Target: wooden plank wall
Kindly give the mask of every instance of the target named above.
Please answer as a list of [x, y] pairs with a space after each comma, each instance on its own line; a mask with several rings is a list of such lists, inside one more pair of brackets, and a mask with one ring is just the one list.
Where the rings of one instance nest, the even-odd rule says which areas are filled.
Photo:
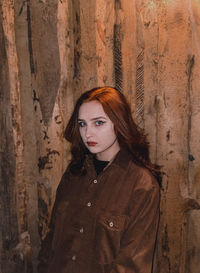
[[154, 162], [162, 165], [165, 172], [161, 194], [161, 218], [153, 273], [199, 273], [200, 261], [200, 118], [200, 0], [194, 0], [34, 0], [0, 0], [0, 130], [1, 134], [0, 147], [0, 196], [1, 200], [0, 221], [0, 273], [36, 273], [37, 257], [41, 239], [45, 236], [57, 185], [70, 157], [68, 144], [63, 140], [63, 131], [78, 96], [84, 91], [93, 87], [106, 85], [115, 86], [126, 95], [131, 105], [133, 115], [140, 127], [145, 129], [151, 143], [151, 157]]

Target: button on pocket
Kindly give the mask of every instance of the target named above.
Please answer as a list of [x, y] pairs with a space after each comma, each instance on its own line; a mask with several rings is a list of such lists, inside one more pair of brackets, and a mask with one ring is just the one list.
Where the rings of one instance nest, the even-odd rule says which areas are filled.
[[114, 225], [113, 222], [110, 222], [109, 225], [111, 227], [115, 226]]
[[90, 203], [89, 201], [87, 204], [88, 207], [91, 207], [92, 205], [91, 201]]
[[112, 262], [117, 256], [120, 249], [120, 245], [121, 235], [123, 231], [124, 227], [125, 219], [126, 215], [113, 215], [109, 213], [107, 213], [102, 215], [98, 215], [96, 222], [95, 233], [95, 242], [96, 246], [95, 251], [95, 256], [99, 264], [108, 264]]

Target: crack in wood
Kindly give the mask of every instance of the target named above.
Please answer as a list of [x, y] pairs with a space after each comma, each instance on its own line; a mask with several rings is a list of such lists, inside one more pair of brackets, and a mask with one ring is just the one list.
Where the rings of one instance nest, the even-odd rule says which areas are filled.
[[76, 3], [72, 3], [73, 7], [73, 17], [74, 17], [73, 21], [74, 26], [73, 30], [74, 36], [74, 64], [73, 79], [77, 78], [79, 81], [81, 73], [80, 72], [80, 66], [81, 48], [81, 36], [80, 19], [80, 5], [79, 1]]
[[30, 69], [32, 74], [35, 73], [34, 61], [33, 56], [32, 38], [31, 21], [30, 3], [30, 0], [27, 0], [27, 14], [28, 30], [28, 45], [29, 53]]
[[162, 238], [162, 243], [163, 255], [164, 257], [167, 261], [169, 271], [167, 272], [171, 272], [171, 267], [169, 255], [170, 248], [169, 247], [168, 233], [168, 229], [167, 224], [165, 224], [164, 231], [164, 236]]
[[121, 92], [122, 91], [123, 83], [122, 63], [122, 59], [121, 44], [121, 25], [114, 24], [114, 43], [113, 47], [114, 63], [114, 68], [115, 82], [115, 86], [117, 90]]
[[[187, 138], [187, 149], [188, 155], [191, 154], [191, 149], [190, 145], [191, 137], [191, 130], [192, 112], [191, 95], [191, 91], [192, 87], [191, 85], [193, 68], [195, 63], [195, 56], [193, 55], [188, 55], [187, 64], [187, 77], [188, 75], [187, 84], [187, 89], [186, 93], [188, 109], [188, 113]], [[190, 188], [190, 160], [188, 157], [188, 170], [187, 174], [188, 188], [189, 194], [191, 193]]]
[[40, 100], [37, 96], [37, 94], [35, 90], [33, 90], [33, 101], [36, 102], [34, 101], [40, 102]]
[[139, 53], [137, 57], [136, 68], [136, 116], [137, 124], [142, 128], [144, 128], [144, 49], [142, 49], [140, 53]]
[[166, 136], [168, 142], [170, 139], [170, 130], [168, 130]]
[[20, 17], [22, 13], [25, 5], [28, 1], [29, 0], [24, 0], [22, 3], [19, 13], [19, 15]]

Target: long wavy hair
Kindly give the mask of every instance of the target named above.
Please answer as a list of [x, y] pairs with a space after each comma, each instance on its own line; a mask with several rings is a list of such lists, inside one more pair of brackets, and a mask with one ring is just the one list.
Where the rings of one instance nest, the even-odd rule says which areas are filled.
[[81, 105], [85, 102], [96, 100], [101, 104], [105, 112], [112, 122], [113, 122], [115, 131], [120, 147], [125, 147], [130, 153], [135, 164], [145, 167], [155, 176], [160, 184], [161, 182], [161, 174], [160, 167], [150, 161], [149, 152], [149, 144], [147, 141], [146, 137], [134, 121], [132, 117], [130, 107], [124, 95], [120, 92], [114, 88], [105, 86], [107, 87], [100, 87], [92, 89], [82, 94], [77, 101], [74, 110], [68, 123], [66, 127], [64, 135], [67, 140], [71, 143], [71, 150], [72, 158], [69, 166], [71, 170], [79, 172], [82, 169], [84, 160], [87, 153], [89, 152], [82, 140], [79, 132], [78, 119], [79, 109]]

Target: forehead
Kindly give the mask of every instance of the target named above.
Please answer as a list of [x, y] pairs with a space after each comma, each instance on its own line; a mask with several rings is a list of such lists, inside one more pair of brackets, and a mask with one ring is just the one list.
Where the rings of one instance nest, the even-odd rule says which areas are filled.
[[81, 119], [91, 119], [97, 117], [103, 117], [108, 118], [108, 117], [104, 111], [103, 107], [102, 107], [101, 103], [95, 100], [94, 101], [86, 102], [85, 102], [80, 106], [79, 111], [78, 118]]

